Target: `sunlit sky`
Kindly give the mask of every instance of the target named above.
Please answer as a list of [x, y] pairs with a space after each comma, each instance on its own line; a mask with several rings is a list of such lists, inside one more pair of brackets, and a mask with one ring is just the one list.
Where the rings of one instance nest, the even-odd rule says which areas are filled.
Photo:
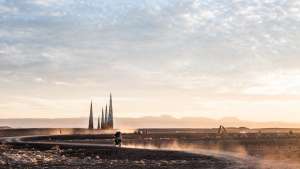
[[214, 118], [233, 116], [244, 120], [265, 121], [287, 121], [300, 122], [300, 0], [294, 0], [111, 0], [0, 0], [0, 118], [31, 118], [86, 117], [89, 111], [89, 102], [93, 99], [95, 111], [99, 112], [101, 108], [108, 100], [109, 92], [112, 92], [116, 116], [127, 117], [170, 115], [177, 117], [190, 116], [200, 116]]

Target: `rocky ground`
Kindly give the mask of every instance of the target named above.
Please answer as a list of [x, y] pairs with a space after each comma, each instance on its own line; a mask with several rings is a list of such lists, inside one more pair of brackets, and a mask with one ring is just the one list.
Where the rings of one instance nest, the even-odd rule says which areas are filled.
[[97, 168], [106, 169], [136, 169], [145, 168], [149, 169], [151, 168], [156, 169], [160, 168], [169, 169], [204, 169], [208, 168], [212, 169], [239, 168], [248, 168], [246, 167], [236, 167], [239, 165], [234, 162], [227, 160], [214, 158], [207, 156], [193, 155], [185, 153], [175, 152], [144, 151], [139, 153], [143, 153], [140, 159], [135, 154], [133, 158], [132, 154], [127, 156], [122, 151], [121, 154], [116, 155], [116, 153], [106, 152], [102, 153], [101, 150], [71, 149], [67, 149], [63, 150], [58, 147], [54, 147], [49, 150], [39, 150], [31, 148], [18, 148], [6, 145], [0, 145], [0, 168], [10, 168], [14, 169], [23, 168], [70, 168], [74, 169], [78, 168], [91, 169]]

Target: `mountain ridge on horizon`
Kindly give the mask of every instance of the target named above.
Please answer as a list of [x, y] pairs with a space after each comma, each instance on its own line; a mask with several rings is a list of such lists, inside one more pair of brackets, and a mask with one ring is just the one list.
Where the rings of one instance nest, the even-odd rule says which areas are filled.
[[[300, 123], [288, 122], [273, 121], [259, 122], [252, 121], [242, 120], [236, 117], [224, 117], [219, 119], [215, 119], [206, 117], [181, 117], [179, 118], [168, 115], [163, 115], [161, 116], [155, 116], [133, 117], [119, 117], [115, 118], [116, 124], [116, 128], [214, 128], [220, 125], [227, 127], [236, 127], [259, 128], [300, 128]], [[72, 118], [12, 118], [0, 119], [0, 126], [8, 126], [14, 128], [52, 128], [55, 126], [61, 128], [86, 128], [88, 123], [88, 117], [74, 117]], [[95, 123], [97, 120], [95, 117], [94, 119]]]

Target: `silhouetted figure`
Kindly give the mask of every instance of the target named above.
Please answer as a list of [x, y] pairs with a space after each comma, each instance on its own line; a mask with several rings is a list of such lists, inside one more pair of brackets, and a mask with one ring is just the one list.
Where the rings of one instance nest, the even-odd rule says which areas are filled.
[[115, 141], [115, 145], [121, 147], [122, 139], [122, 135], [120, 131], [119, 131], [115, 133], [114, 137]]

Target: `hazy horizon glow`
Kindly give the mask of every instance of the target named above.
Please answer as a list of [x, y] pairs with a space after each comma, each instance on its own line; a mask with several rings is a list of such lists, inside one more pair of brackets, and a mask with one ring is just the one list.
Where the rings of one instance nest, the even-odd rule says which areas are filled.
[[124, 0], [105, 1], [69, 0], [0, 0], [0, 118], [21, 118], [34, 117], [38, 118], [75, 117], [88, 116], [90, 99], [95, 102], [94, 109], [98, 113], [108, 100], [108, 94], [112, 91], [116, 115], [124, 117], [158, 116], [165, 114], [177, 117], [190, 116], [217, 118], [229, 116], [255, 121], [281, 121], [300, 122], [300, 110], [300, 4], [299, 0], [230, 0], [226, 1], [206, 0]]

